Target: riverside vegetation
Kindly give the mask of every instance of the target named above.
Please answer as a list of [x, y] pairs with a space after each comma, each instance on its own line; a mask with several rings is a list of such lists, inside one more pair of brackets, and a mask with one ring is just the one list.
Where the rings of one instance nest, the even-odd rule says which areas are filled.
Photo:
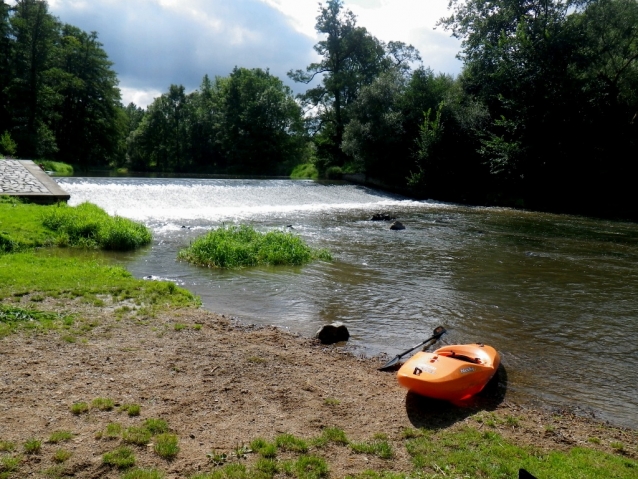
[[347, 172], [360, 173], [387, 186], [420, 197], [475, 204], [501, 205], [637, 219], [638, 208], [633, 196], [632, 157], [625, 152], [636, 150], [638, 135], [638, 35], [638, 4], [631, 0], [450, 0], [450, 15], [440, 19], [437, 25], [461, 41], [462, 72], [456, 76], [432, 71], [414, 47], [398, 41], [382, 42], [363, 26], [341, 0], [327, 0], [320, 5], [315, 28], [320, 39], [314, 47], [318, 61], [287, 73], [290, 80], [309, 87], [295, 98], [289, 86], [266, 69], [238, 66], [226, 76], [204, 77], [196, 90], [189, 92], [184, 85], [171, 85], [146, 108], [122, 105], [117, 77], [96, 32], [87, 33], [51, 15], [44, 0], [18, 0], [12, 4], [0, 3], [0, 155], [50, 159], [70, 163], [82, 169], [109, 168], [148, 172], [221, 173], [336, 178]]
[[[68, 256], [79, 248], [98, 248], [101, 243], [78, 240], [73, 249], [56, 247], [58, 231], [45, 226], [51, 211], [71, 211], [77, 208], [31, 205], [5, 199], [0, 204], [0, 230], [11, 246], [0, 253], [0, 372], [7, 383], [0, 385], [0, 394], [6, 399], [0, 436], [0, 478], [5, 479], [41, 475], [48, 477], [162, 478], [169, 474], [199, 479], [298, 478], [402, 479], [421, 477], [513, 478], [522, 466], [541, 478], [634, 478], [638, 467], [638, 436], [635, 431], [622, 430], [556, 412], [544, 414], [510, 405], [485, 412], [482, 408], [461, 410], [404, 396], [392, 376], [377, 371], [378, 361], [353, 358], [269, 328], [246, 329], [223, 318], [197, 309], [198, 299], [172, 283], [137, 280], [124, 270], [90, 256]], [[103, 216], [92, 206], [79, 215]], [[236, 228], [252, 237], [257, 232]]]
[[298, 237], [289, 232], [285, 232], [277, 230], [264, 233], [259, 232], [251, 226], [236, 226], [220, 227], [197, 239], [188, 247], [178, 252], [178, 258], [199, 265], [220, 268], [237, 268], [246, 266], [267, 265], [301, 265], [314, 259], [331, 260], [331, 255], [326, 249], [314, 250], [307, 245]]

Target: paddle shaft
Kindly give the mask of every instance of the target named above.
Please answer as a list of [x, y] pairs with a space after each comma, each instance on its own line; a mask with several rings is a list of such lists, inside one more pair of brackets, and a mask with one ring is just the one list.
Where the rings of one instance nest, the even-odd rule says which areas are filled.
[[438, 340], [442, 335], [446, 333], [446, 330], [441, 325], [434, 330], [434, 334], [429, 338], [425, 340], [411, 348], [399, 354], [393, 358], [380, 368], [378, 369], [382, 370], [397, 363], [400, 358], [409, 353], [415, 349], [433, 340]]

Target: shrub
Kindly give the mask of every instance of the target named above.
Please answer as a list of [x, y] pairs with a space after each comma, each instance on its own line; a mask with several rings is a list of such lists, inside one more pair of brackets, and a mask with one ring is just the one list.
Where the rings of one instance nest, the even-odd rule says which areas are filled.
[[261, 233], [248, 226], [232, 226], [218, 228], [195, 240], [188, 248], [181, 250], [178, 254], [178, 258], [199, 265], [220, 268], [235, 268], [260, 265], [300, 265], [316, 259], [331, 260], [330, 254], [324, 250], [313, 250], [298, 237], [290, 233], [276, 230], [265, 233]]
[[328, 168], [327, 168], [325, 172], [325, 178], [330, 179], [340, 179], [343, 177], [343, 173], [342, 168], [341, 168], [337, 166], [333, 166]]
[[317, 169], [315, 165], [311, 163], [305, 163], [296, 166], [290, 174], [290, 178], [295, 179], [317, 179], [319, 175]]

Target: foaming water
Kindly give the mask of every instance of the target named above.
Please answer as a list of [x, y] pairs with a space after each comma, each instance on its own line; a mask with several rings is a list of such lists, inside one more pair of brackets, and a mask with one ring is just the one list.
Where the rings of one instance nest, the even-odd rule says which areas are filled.
[[[495, 346], [501, 353], [508, 372], [508, 394], [560, 406], [575, 405], [616, 423], [638, 428], [638, 399], [634, 391], [638, 378], [638, 359], [633, 338], [638, 337], [638, 226], [633, 224], [492, 208], [470, 208], [427, 201], [419, 202], [354, 185], [278, 180], [232, 180], [68, 178], [57, 180], [71, 195], [71, 205], [90, 200], [112, 213], [143, 221], [154, 230], [154, 245], [144, 251], [110, 255], [138, 277], [150, 276], [177, 282], [201, 296], [206, 308], [256, 323], [273, 324], [310, 336], [324, 323], [339, 320], [346, 323], [352, 335], [351, 343], [364, 354], [395, 354], [427, 337], [441, 323], [450, 331], [447, 343], [482, 341]], [[178, 250], [209, 229], [225, 223], [249, 223], [260, 229], [287, 228], [315, 246], [329, 248], [335, 257], [333, 263], [318, 262], [302, 267], [252, 268], [236, 271], [217, 271], [175, 261]], [[373, 212], [389, 212], [408, 227], [403, 231], [389, 231], [388, 223], [368, 221]]]

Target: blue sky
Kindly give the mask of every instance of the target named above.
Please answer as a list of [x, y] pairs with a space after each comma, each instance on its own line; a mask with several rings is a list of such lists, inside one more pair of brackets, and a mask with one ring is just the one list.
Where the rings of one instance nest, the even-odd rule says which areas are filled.
[[[48, 0], [50, 12], [64, 21], [87, 31], [96, 31], [118, 74], [124, 104], [132, 101], [142, 106], [149, 104], [153, 98], [166, 91], [171, 83], [184, 85], [189, 91], [198, 87], [204, 74], [227, 76], [234, 66], [269, 68], [272, 73], [282, 78], [298, 93], [306, 87], [292, 83], [285, 77], [288, 70], [303, 68], [316, 59], [313, 46], [319, 39], [314, 29], [319, 0]], [[412, 44], [421, 52], [424, 64], [435, 70], [458, 75], [462, 64], [455, 58], [460, 43], [441, 29], [433, 30], [436, 20], [447, 13], [447, 0], [346, 0], [344, 4], [358, 16], [358, 24], [383, 41], [397, 40]]]

